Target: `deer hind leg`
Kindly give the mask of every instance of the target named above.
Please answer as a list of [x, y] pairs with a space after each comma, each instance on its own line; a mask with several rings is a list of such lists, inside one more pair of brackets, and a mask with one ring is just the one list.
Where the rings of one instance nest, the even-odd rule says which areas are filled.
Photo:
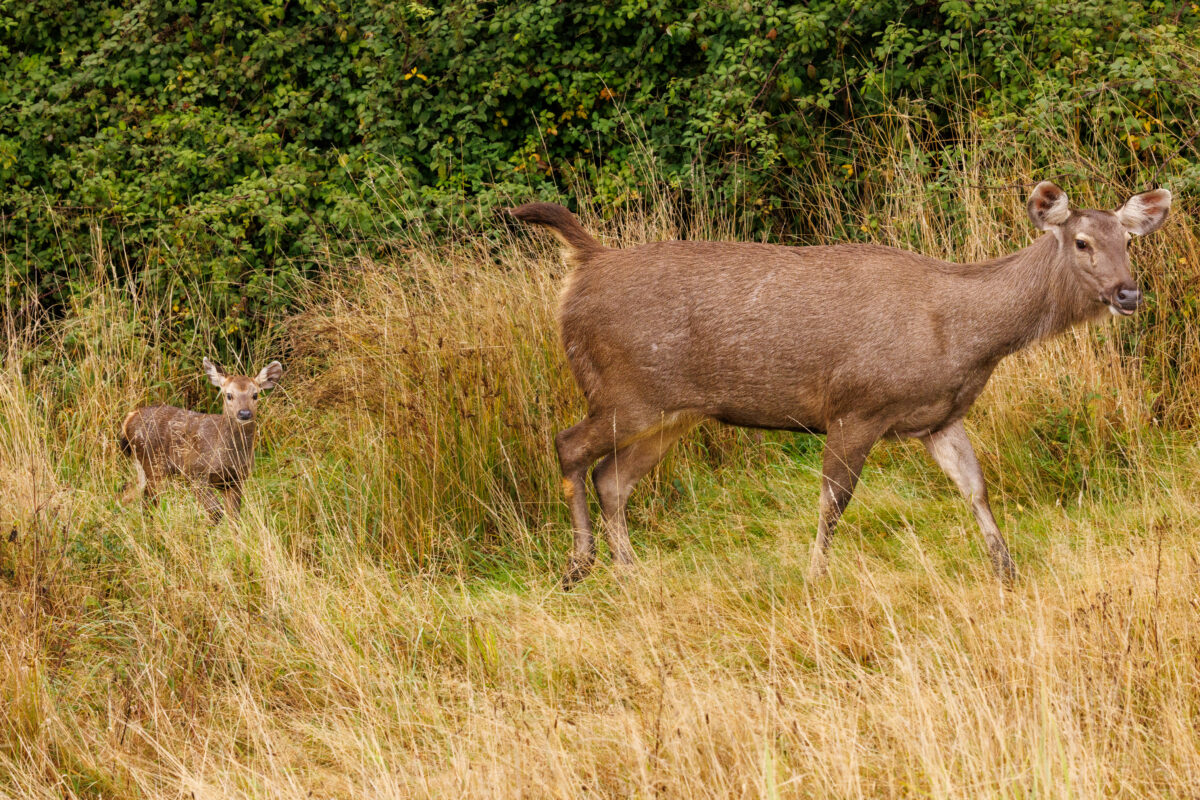
[[135, 456], [132, 459], [136, 472], [136, 477], [128, 481], [122, 491], [119, 501], [124, 505], [129, 505], [144, 497], [147, 489], [147, 473], [140, 459]]
[[157, 495], [162, 477], [161, 471], [148, 457], [144, 460], [136, 455], [132, 458], [136, 472], [136, 477], [127, 484], [120, 498], [122, 503], [127, 505], [135, 503], [140, 497], [143, 510], [151, 506]]
[[996, 523], [990, 508], [987, 489], [982, 470], [961, 420], [937, 432], [921, 439], [933, 459], [953, 481], [970, 505], [987, 544], [993, 567], [998, 577], [1008, 585], [1015, 579], [1015, 567], [1004, 539]]
[[626, 504], [636, 484], [659, 463], [675, 442], [698, 422], [695, 417], [684, 419], [676, 419], [646, 433], [639, 434], [635, 440], [602, 458], [593, 471], [592, 478], [601, 507], [603, 529], [615, 564], [628, 565], [634, 562], [626, 515]]
[[624, 417], [613, 414], [590, 414], [587, 418], [558, 434], [556, 440], [564, 493], [571, 513], [573, 528], [573, 549], [567, 570], [562, 580], [563, 590], [568, 590], [589, 574], [595, 560], [595, 548], [589, 512], [585, 479], [589, 468], [603, 455], [613, 452], [636, 431], [645, 427], [632, 425]]
[[149, 508], [155, 501], [159, 492], [162, 476], [149, 468], [146, 472], [146, 479], [142, 491], [142, 498], [143, 508]]
[[880, 434], [878, 426], [862, 422], [841, 419], [835, 421], [828, 432], [824, 452], [819, 507], [818, 536], [812, 552], [810, 564], [810, 579], [815, 580], [825, 575], [828, 565], [828, 550], [837, 524], [851, 498], [862, 468], [869, 453]]

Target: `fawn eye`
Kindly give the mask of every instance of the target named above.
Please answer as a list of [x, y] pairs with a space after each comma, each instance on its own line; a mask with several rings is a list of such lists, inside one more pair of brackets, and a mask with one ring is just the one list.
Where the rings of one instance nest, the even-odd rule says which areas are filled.
[[1076, 239], [1075, 242], [1077, 249], [1084, 250], [1088, 249], [1088, 243], [1081, 239]]
[[252, 394], [252, 399], [257, 400], [258, 398], [258, 393], [256, 392]]
[[231, 393], [226, 393], [226, 398], [230, 400], [234, 399], [233, 398], [233, 394]]

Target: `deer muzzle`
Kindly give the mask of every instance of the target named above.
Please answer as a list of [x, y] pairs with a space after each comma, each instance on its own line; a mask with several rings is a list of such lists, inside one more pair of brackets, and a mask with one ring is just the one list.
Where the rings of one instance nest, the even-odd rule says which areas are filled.
[[1132, 315], [1139, 307], [1144, 299], [1141, 292], [1136, 286], [1128, 285], [1122, 285], [1111, 291], [1102, 299], [1109, 307], [1111, 312], [1115, 315], [1126, 316]]

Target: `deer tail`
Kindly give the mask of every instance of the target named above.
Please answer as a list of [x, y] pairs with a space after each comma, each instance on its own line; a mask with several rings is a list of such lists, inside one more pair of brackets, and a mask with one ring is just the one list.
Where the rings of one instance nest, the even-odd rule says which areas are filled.
[[127, 456], [132, 456], [132, 449], [129, 436], [128, 427], [130, 423], [137, 415], [137, 410], [126, 415], [121, 425], [119, 440], [119, 445], [121, 452]]
[[523, 205], [507, 210], [512, 217], [523, 222], [548, 228], [570, 252], [570, 257], [577, 260], [582, 260], [605, 249], [603, 245], [587, 232], [572, 213], [562, 205], [544, 202], [537, 202]]

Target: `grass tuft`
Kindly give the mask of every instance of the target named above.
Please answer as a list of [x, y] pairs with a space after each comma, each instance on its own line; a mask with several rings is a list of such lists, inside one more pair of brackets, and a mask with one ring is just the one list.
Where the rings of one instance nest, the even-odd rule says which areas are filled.
[[[241, 519], [209, 528], [193, 495], [177, 487], [144, 512], [115, 503], [130, 470], [115, 441], [124, 412], [148, 402], [215, 407], [198, 367], [223, 322], [198, 305], [198, 337], [181, 343], [136, 286], [114, 286], [101, 264], [61, 320], [9, 330], [0, 371], [0, 796], [33, 798], [268, 797], [1134, 797], [1183, 795], [1200, 781], [1200, 635], [1196, 615], [1200, 554], [1196, 443], [1197, 323], [1182, 312], [1196, 273], [1197, 229], [1182, 198], [1165, 231], [1136, 245], [1135, 268], [1156, 299], [1149, 315], [1072, 334], [1005, 361], [968, 420], [1022, 578], [1010, 593], [993, 580], [970, 511], [914, 444], [879, 446], [834, 543], [831, 580], [812, 586], [803, 577], [815, 525], [819, 440], [707, 427], [688, 437], [640, 489], [630, 510], [640, 568], [624, 575], [603, 567], [569, 596], [555, 589], [570, 541], [550, 440], [584, 411], [556, 340], [553, 306], [564, 276], [558, 254], [543, 241], [493, 231], [489, 244], [398, 242], [390, 259], [336, 264], [296, 300], [297, 313], [253, 341], [240, 368], [282, 358], [288, 374], [263, 404], [260, 448]], [[958, 194], [964, 214], [945, 214], [945, 195], [906, 169], [905, 137], [864, 129], [863, 142], [892, 142], [862, 156], [893, 167], [890, 185], [808, 210], [832, 239], [860, 220], [887, 219], [871, 238], [959, 260], [999, 254], [1031, 236], [1017, 192]], [[612, 245], [673, 236], [739, 238], [664, 195], [613, 220], [584, 220]], [[1031, 177], [1018, 160], [965, 165], [955, 184], [1014, 183]]]

